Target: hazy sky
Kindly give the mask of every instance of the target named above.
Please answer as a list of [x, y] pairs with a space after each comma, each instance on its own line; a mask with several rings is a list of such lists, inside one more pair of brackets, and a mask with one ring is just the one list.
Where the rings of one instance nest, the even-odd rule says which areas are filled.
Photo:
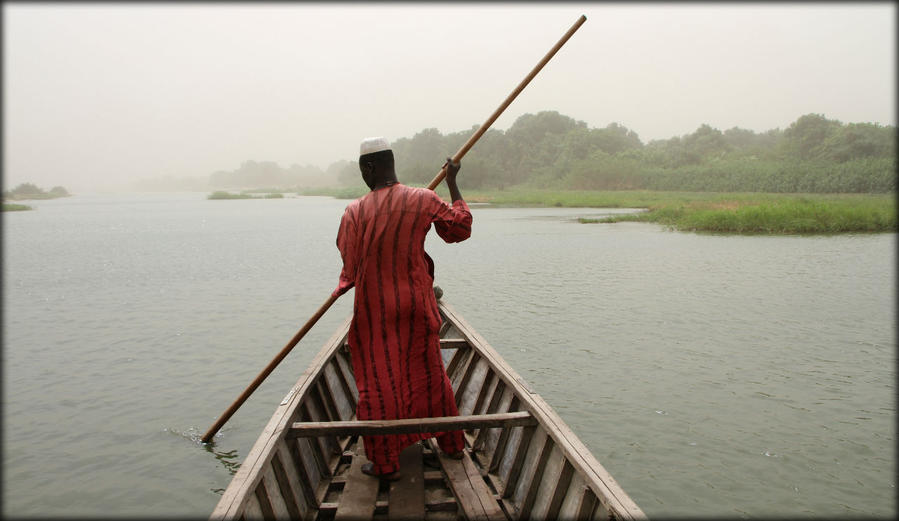
[[[415, 4], [209, 3], [3, 4], [4, 189], [22, 182], [87, 191], [125, 187], [136, 179], [159, 176], [205, 176], [217, 170], [232, 170], [248, 159], [326, 166], [336, 160], [357, 158], [360, 139], [378, 134], [393, 140], [433, 127], [446, 134], [481, 124], [582, 13], [588, 20], [493, 126], [504, 131], [522, 114], [554, 109], [599, 129], [615, 121], [638, 133], [643, 142], [691, 133], [705, 122], [722, 131], [737, 126], [759, 132], [787, 126], [803, 114], [818, 113], [839, 121], [896, 124], [896, 5], [892, 3], [755, 4], [741, 3]], [[435, 156], [435, 172], [444, 158]]]

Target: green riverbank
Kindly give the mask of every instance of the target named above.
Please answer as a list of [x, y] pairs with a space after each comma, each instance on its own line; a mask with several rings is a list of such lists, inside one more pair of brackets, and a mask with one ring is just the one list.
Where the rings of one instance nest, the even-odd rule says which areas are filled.
[[272, 193], [266, 192], [262, 195], [251, 195], [254, 193], [258, 193], [263, 194], [263, 192], [248, 190], [237, 194], [224, 191], [216, 191], [207, 196], [207, 199], [212, 200], [222, 200], [245, 199], [279, 199], [284, 197], [283, 193], [288, 193], [290, 192], [280, 191]]
[[602, 219], [581, 219], [581, 223], [634, 221], [658, 223], [682, 231], [748, 234], [811, 234], [897, 232], [896, 200], [894, 194], [802, 194], [754, 193], [666, 192], [651, 191], [553, 192], [522, 191], [505, 193], [501, 192], [472, 193], [468, 200], [472, 202], [480, 201], [503, 205], [518, 204], [532, 204], [545, 206], [623, 208], [644, 208], [648, 211], [637, 214], [617, 215]]
[[17, 204], [3, 203], [2, 207], [2, 211], [23, 211], [32, 210], [33, 208], [27, 205]]
[[[882, 194], [810, 194], [632, 191], [573, 191], [523, 190], [499, 191], [463, 190], [464, 198], [471, 203], [487, 203], [499, 206], [517, 206], [607, 208], [643, 208], [648, 211], [635, 214], [616, 215], [603, 219], [580, 219], [581, 223], [609, 223], [625, 221], [653, 222], [681, 231], [747, 234], [815, 234], [897, 232], [896, 194], [892, 193]], [[361, 188], [323, 190], [303, 195], [330, 195], [340, 198], [356, 198], [368, 191]], [[437, 189], [443, 198], [448, 198], [445, 187]]]

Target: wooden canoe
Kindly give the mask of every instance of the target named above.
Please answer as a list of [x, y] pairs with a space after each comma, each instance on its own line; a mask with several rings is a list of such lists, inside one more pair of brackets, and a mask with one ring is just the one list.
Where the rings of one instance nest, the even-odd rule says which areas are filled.
[[[314, 521], [371, 519], [482, 520], [567, 519], [645, 519], [645, 515], [548, 404], [513, 371], [492, 347], [448, 305], [441, 301], [441, 348], [459, 409], [459, 417], [382, 421], [353, 421], [357, 394], [346, 341], [350, 318], [343, 324], [321, 350], [282, 402], [247, 456], [211, 515], [211, 519], [291, 518]], [[431, 438], [409, 447], [401, 453], [401, 479], [390, 483], [362, 474], [360, 468], [366, 461], [360, 435], [412, 432], [438, 432], [459, 429], [465, 431], [466, 449], [461, 461], [445, 457]]]

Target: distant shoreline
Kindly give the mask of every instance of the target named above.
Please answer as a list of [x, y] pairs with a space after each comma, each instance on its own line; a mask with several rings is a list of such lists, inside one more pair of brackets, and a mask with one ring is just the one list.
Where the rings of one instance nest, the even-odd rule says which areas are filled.
[[[582, 218], [577, 221], [586, 224], [608, 224], [625, 221], [657, 223], [678, 231], [754, 235], [873, 233], [897, 232], [897, 218], [895, 194], [815, 194], [727, 192], [611, 191], [572, 191], [516, 189], [487, 191], [462, 189], [466, 202], [509, 207], [624, 208], [642, 208], [648, 211], [631, 214], [620, 214], [600, 219]], [[304, 195], [330, 195], [337, 198], [351, 199], [362, 196], [367, 190], [360, 188], [320, 189], [300, 192]], [[442, 186], [437, 192], [446, 192]], [[440, 193], [446, 199], [446, 193]]]

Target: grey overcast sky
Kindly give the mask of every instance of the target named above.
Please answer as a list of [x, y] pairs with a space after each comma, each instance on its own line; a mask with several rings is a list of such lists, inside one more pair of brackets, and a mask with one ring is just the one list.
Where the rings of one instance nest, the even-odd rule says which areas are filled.
[[759, 132], [786, 127], [802, 115], [815, 112], [840, 121], [896, 125], [896, 3], [579, 3], [392, 3], [383, 4], [99, 3], [3, 3], [4, 189], [29, 181], [46, 189], [58, 184], [79, 192], [125, 188], [136, 179], [160, 176], [205, 176], [217, 170], [233, 170], [247, 159], [319, 165], [357, 157], [359, 141], [366, 136], [409, 137], [428, 127], [454, 133], [482, 123], [582, 13], [588, 20], [493, 126], [505, 131], [521, 114], [553, 109], [598, 129], [616, 121], [637, 133], [643, 142], [688, 134], [705, 123], [722, 130], [737, 126]]

